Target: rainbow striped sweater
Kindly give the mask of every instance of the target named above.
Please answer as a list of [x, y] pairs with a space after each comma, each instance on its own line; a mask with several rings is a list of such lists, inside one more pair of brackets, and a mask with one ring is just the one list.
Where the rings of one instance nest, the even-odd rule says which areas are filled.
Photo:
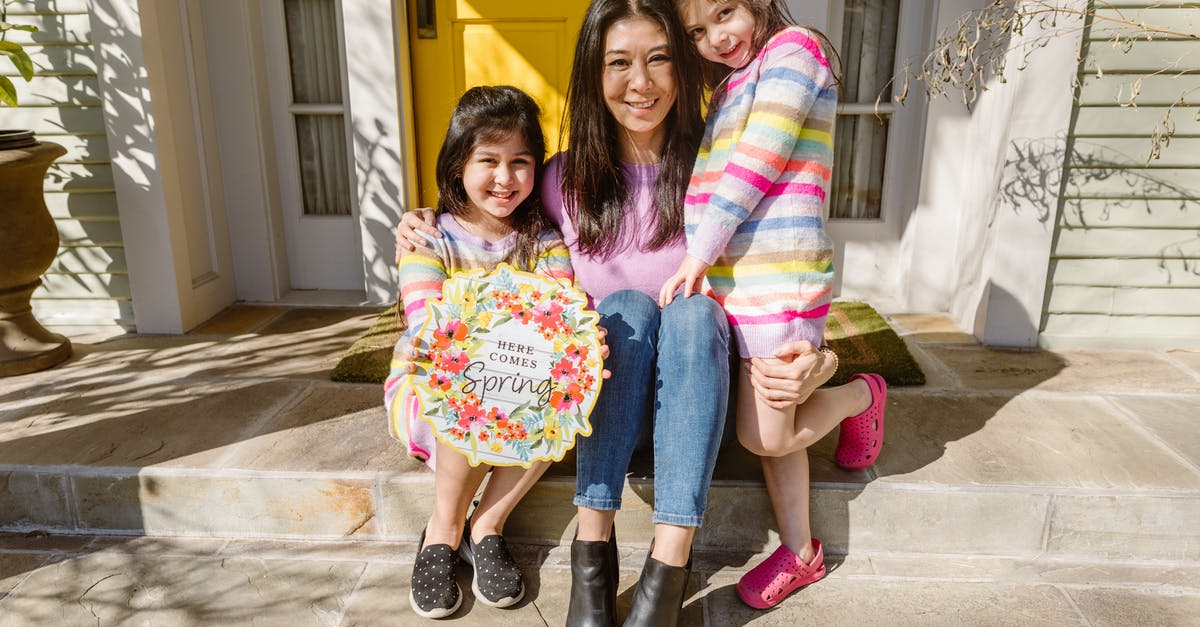
[[732, 73], [715, 93], [685, 203], [688, 254], [711, 265], [706, 277], [712, 296], [724, 307], [731, 322], [743, 358], [773, 356], [775, 348], [785, 341], [804, 340], [821, 346], [833, 285], [833, 246], [824, 229], [823, 211], [831, 174], [837, 98], [835, 79], [816, 36], [803, 28], [790, 27], [773, 36], [753, 60]]
[[[452, 215], [443, 212], [437, 219], [442, 238], [425, 235], [428, 245], [402, 255], [399, 265], [400, 295], [407, 324], [405, 332], [394, 348], [390, 372], [385, 384], [385, 401], [392, 435], [407, 440], [406, 420], [400, 403], [395, 402], [407, 362], [405, 354], [413, 336], [419, 333], [427, 318], [426, 301], [441, 299], [443, 283], [454, 275], [480, 270], [490, 271], [509, 258], [516, 244], [516, 233], [497, 242], [490, 242], [465, 230]], [[536, 274], [573, 281], [574, 277], [568, 251], [556, 230], [547, 230], [540, 235], [541, 252], [532, 271]]]

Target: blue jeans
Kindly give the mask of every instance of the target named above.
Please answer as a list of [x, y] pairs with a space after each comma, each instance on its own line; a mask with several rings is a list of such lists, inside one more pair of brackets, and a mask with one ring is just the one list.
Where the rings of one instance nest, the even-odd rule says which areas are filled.
[[700, 526], [725, 422], [730, 385], [730, 330], [722, 308], [707, 296], [678, 297], [661, 311], [654, 299], [640, 292], [625, 289], [609, 296], [597, 306], [611, 353], [604, 366], [613, 374], [603, 385], [591, 418], [593, 433], [577, 443], [577, 485], [574, 505], [600, 510], [620, 509], [625, 476], [640, 432], [649, 423], [653, 430], [654, 464], [654, 522], [686, 526]]

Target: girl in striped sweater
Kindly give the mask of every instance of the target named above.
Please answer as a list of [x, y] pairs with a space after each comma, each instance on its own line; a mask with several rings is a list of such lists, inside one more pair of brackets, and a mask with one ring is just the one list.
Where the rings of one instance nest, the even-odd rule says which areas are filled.
[[[542, 212], [536, 187], [546, 154], [538, 107], [530, 97], [514, 87], [474, 87], [460, 98], [436, 163], [440, 237], [426, 236], [427, 242], [399, 258], [400, 291], [408, 327], [394, 352], [391, 373], [385, 384], [385, 400], [392, 434], [407, 443], [410, 456], [426, 458], [436, 475], [433, 514], [422, 534], [413, 569], [410, 602], [415, 613], [428, 618], [444, 618], [454, 613], [463, 599], [454, 575], [460, 555], [475, 568], [472, 589], [478, 602], [495, 607], [508, 607], [520, 601], [525, 591], [522, 575], [507, 548], [502, 532], [508, 515], [545, 470], [549, 462], [537, 462], [531, 468], [470, 466], [465, 456], [434, 439], [430, 426], [416, 416], [414, 399], [398, 393], [402, 379], [415, 368], [417, 336], [427, 316], [425, 301], [442, 297], [442, 283], [458, 273], [493, 269], [503, 261], [522, 269], [557, 278], [573, 279], [568, 251]], [[492, 474], [469, 520], [466, 510], [489, 469]]]
[[738, 584], [739, 597], [754, 608], [773, 607], [798, 588], [821, 579], [825, 573], [821, 543], [811, 536], [807, 448], [841, 423], [836, 462], [847, 469], [864, 469], [875, 461], [881, 445], [886, 387], [878, 374], [857, 375], [848, 385], [815, 391], [797, 406], [775, 401], [763, 393], [759, 368], [783, 342], [801, 340], [820, 347], [831, 299], [833, 276], [831, 241], [825, 232], [822, 218], [833, 159], [833, 135], [837, 102], [837, 79], [827, 56], [824, 35], [792, 25], [781, 0], [676, 0], [681, 19], [705, 63], [706, 77], [714, 92], [705, 131], [685, 201], [687, 256], [660, 291], [660, 304], [670, 303], [681, 286], [684, 298], [701, 289], [704, 280], [729, 317], [745, 366], [739, 373], [737, 432], [742, 445], [762, 457], [764, 474], [778, 522], [782, 545], [765, 561], [747, 573]]

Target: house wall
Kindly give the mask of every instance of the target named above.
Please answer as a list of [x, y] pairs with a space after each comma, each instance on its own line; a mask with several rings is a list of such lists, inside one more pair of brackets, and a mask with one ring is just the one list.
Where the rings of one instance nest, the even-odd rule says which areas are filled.
[[[34, 128], [42, 138], [65, 144], [70, 151], [46, 177], [47, 198], [62, 233], [63, 249], [33, 301], [39, 319], [56, 331], [74, 334], [103, 330], [179, 333], [197, 325], [237, 298], [272, 301], [287, 293], [287, 259], [281, 244], [282, 225], [271, 222], [278, 199], [274, 146], [263, 79], [266, 72], [259, 3], [234, 0], [40, 0], [11, 6], [13, 19], [40, 27], [38, 35], [12, 34], [26, 39], [40, 74], [28, 88], [22, 83], [25, 107], [0, 111], [0, 127]], [[399, 87], [391, 65], [381, 60], [398, 55], [394, 40], [394, 6], [367, 0], [341, 0], [347, 27], [356, 41], [349, 87], [363, 236], [372, 238], [364, 250], [367, 295], [371, 302], [390, 302], [394, 294], [390, 227], [407, 204], [403, 153], [408, 143], [399, 124]], [[227, 90], [213, 99], [212, 70]], [[255, 106], [238, 109], [230, 101]], [[231, 142], [230, 135], [249, 128]]]
[[0, 127], [33, 129], [41, 140], [62, 144], [69, 152], [52, 165], [45, 180], [46, 202], [59, 230], [61, 245], [57, 258], [43, 278], [43, 286], [34, 293], [32, 306], [39, 321], [57, 331], [70, 334], [133, 328], [134, 320], [129, 279], [98, 84], [87, 0], [35, 0], [9, 6], [10, 20], [38, 26], [39, 33], [10, 32], [9, 39], [23, 42], [36, 67], [36, 76], [29, 84], [20, 79], [8, 63], [0, 64], [0, 71], [13, 78], [19, 90], [21, 106], [15, 109], [0, 109]]
[[[863, 298], [891, 310], [949, 312], [957, 323], [989, 345], [1031, 346], [1037, 343], [1064, 155], [1063, 150], [1069, 126], [1082, 23], [1060, 20], [1044, 47], [1035, 47], [1026, 64], [1020, 62], [1020, 50], [1031, 41], [1048, 36], [1038, 24], [1007, 44], [1009, 64], [1005, 82], [993, 76], [975, 102], [969, 108], [960, 101], [938, 98], [927, 104], [919, 164], [919, 186], [911, 205], [901, 207], [902, 221], [894, 238], [846, 242], [842, 297]], [[933, 33], [946, 32], [965, 13], [988, 6], [987, 0], [942, 0], [931, 17]], [[920, 83], [912, 83], [908, 107], [922, 98]], [[1086, 6], [1085, 0], [1062, 0], [1065, 5], [1078, 9]]]
[[[1058, 210], [1041, 341], [1048, 346], [1122, 345], [1200, 348], [1200, 68], [1200, 43], [1173, 36], [1133, 42], [1129, 51], [1111, 45], [1112, 27], [1097, 19], [1085, 43], [1085, 61], [1079, 69], [1080, 89], [1067, 156], [1063, 199]], [[1122, 18], [1200, 34], [1200, 9], [1150, 8], [1124, 9]], [[1170, 107], [1182, 97], [1185, 103], [1169, 113], [1176, 132], [1157, 159], [1150, 159], [1152, 133]], [[1126, 105], [1135, 82], [1140, 82], [1135, 108]], [[1099, 10], [1099, 16], [1116, 15], [1113, 10]]]
[[[1192, 70], [1200, 66], [1194, 44], [1176, 41], [1137, 44], [1129, 56], [1107, 49], [1101, 33], [1093, 33], [1090, 52], [1102, 52], [1103, 79], [1086, 70], [1080, 104], [1072, 121], [1071, 77], [1077, 72], [1078, 35], [1061, 37], [1036, 53], [1025, 70], [1010, 70], [1007, 83], [994, 82], [972, 109], [947, 101], [929, 102], [918, 153], [920, 190], [904, 208], [895, 234], [845, 242], [843, 297], [862, 297], [896, 311], [949, 311], [961, 325], [990, 343], [1017, 345], [1043, 344], [1094, 342], [1107, 335], [1138, 342], [1155, 335], [1200, 338], [1200, 252], [1200, 178], [1200, 129], [1194, 105], [1176, 110], [1174, 142], [1151, 167], [1144, 166], [1145, 135], [1179, 91], [1180, 79], [1145, 77], [1137, 109], [1116, 107], [1112, 93], [1121, 71], [1144, 75], [1181, 56]], [[134, 326], [131, 291], [97, 77], [88, 0], [36, 0], [11, 11], [43, 28], [29, 48], [41, 75], [30, 85], [21, 84], [25, 107], [4, 111], [4, 126], [31, 127], [70, 151], [47, 176], [47, 200], [62, 232], [63, 248], [33, 302], [40, 319], [63, 332]], [[930, 14], [933, 30], [946, 28], [965, 11], [987, 5], [986, 0], [942, 0]], [[369, 292], [390, 295], [386, 269], [366, 268], [376, 279]], [[1155, 19], [1186, 21], [1179, 9], [1153, 11]], [[380, 144], [406, 143], [398, 129]], [[1125, 154], [1121, 162], [1096, 161], [1098, 155]], [[821, 23], [829, 17], [795, 12], [808, 22]], [[214, 3], [206, 2], [192, 9], [210, 11]], [[385, 154], [391, 171], [403, 169]], [[212, 247], [186, 245], [188, 252]], [[370, 258], [388, 260], [387, 250]], [[387, 207], [389, 217], [404, 207]]]

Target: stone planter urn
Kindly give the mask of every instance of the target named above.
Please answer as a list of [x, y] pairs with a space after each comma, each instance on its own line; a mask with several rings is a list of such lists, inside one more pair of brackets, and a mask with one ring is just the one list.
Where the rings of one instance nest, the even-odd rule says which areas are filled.
[[33, 316], [30, 301], [33, 292], [41, 283], [40, 277], [56, 258], [60, 237], [43, 198], [43, 181], [50, 164], [68, 151], [58, 144], [35, 140], [31, 131], [0, 130], [0, 376], [19, 375], [52, 367], [69, 358], [72, 351], [69, 339], [46, 330]]

